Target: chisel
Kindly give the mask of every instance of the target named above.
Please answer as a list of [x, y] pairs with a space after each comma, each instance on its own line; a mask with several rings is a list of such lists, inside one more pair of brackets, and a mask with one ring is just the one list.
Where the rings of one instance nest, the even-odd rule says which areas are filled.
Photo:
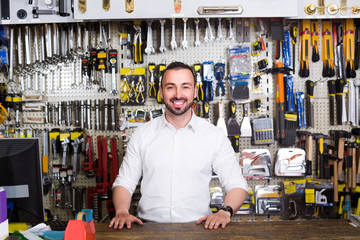
[[337, 118], [337, 123], [338, 125], [342, 125], [343, 106], [343, 90], [344, 88], [345, 82], [346, 81], [339, 79], [335, 81], [336, 95], [336, 110], [337, 110], [336, 114]]

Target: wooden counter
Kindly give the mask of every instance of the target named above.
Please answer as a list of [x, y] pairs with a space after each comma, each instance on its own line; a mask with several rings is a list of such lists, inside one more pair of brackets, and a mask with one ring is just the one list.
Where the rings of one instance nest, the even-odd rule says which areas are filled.
[[123, 239], [208, 239], [206, 240], [215, 239], [327, 239], [360, 239], [360, 229], [354, 227], [344, 220], [309, 220], [305, 221], [284, 221], [262, 222], [233, 222], [224, 229], [210, 230], [203, 228], [203, 225], [197, 225], [194, 223], [146, 223], [142, 226], [136, 224], [132, 225], [132, 229], [128, 230], [127, 229], [119, 230], [110, 229], [107, 224], [96, 224], [96, 239], [100, 240]]

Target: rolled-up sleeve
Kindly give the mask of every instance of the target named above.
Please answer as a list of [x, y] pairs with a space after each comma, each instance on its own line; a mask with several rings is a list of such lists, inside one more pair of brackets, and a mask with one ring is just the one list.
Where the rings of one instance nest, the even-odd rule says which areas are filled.
[[122, 186], [126, 188], [130, 192], [131, 196], [134, 192], [141, 176], [142, 172], [142, 162], [140, 156], [140, 141], [139, 134], [136, 130], [131, 137], [127, 147], [127, 150], [122, 163], [119, 169], [119, 173], [116, 178], [111, 188], [118, 186]]
[[248, 185], [242, 174], [241, 168], [239, 162], [236, 158], [236, 155], [233, 149], [229, 140], [223, 132], [219, 132], [217, 140], [217, 149], [213, 161], [213, 168], [214, 172], [218, 175], [220, 182], [227, 192], [234, 188], [241, 188], [248, 192]]

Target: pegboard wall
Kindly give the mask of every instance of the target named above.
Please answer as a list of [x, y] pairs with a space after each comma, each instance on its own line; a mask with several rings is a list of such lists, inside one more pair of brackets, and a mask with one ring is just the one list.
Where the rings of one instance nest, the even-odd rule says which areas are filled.
[[[147, 96], [145, 106], [122, 106], [119, 100], [121, 94], [111, 95], [111, 73], [105, 73], [105, 83], [106, 91], [100, 92], [94, 84], [91, 89], [85, 89], [81, 71], [81, 60], [83, 49], [74, 49], [75, 61], [61, 62], [54, 64], [45, 64], [28, 74], [33, 82], [34, 72], [44, 75], [46, 82], [46, 92], [38, 102], [43, 107], [47, 101], [50, 105], [57, 104], [62, 101], [91, 100], [91, 128], [84, 129], [84, 134], [92, 136], [93, 160], [97, 157], [96, 136], [118, 137], [118, 150], [123, 154], [121, 136], [125, 134], [130, 137], [134, 129], [130, 128], [120, 132], [118, 118], [127, 109], [135, 110], [139, 108], [148, 111], [156, 107], [165, 107]], [[132, 59], [126, 59], [126, 45], [120, 45], [120, 34], [127, 32], [127, 26], [133, 23], [116, 21], [103, 23], [104, 25], [111, 24], [110, 47], [118, 50], [119, 71], [116, 75], [116, 81], [117, 91], [120, 91], [120, 68], [137, 68], [142, 67], [147, 69], [149, 63], [159, 64], [164, 63], [168, 64], [174, 61], [182, 61], [192, 66], [196, 62], [212, 61], [217, 62], [224, 60], [228, 63], [228, 56], [227, 51], [230, 46], [238, 45], [236, 38], [236, 25], [233, 19], [234, 40], [228, 38], [229, 31], [226, 25], [227, 21], [223, 18], [221, 30], [224, 38], [220, 41], [216, 40], [218, 31], [217, 24], [219, 19], [211, 19], [212, 32], [215, 38], [212, 42], [205, 43], [204, 39], [207, 22], [202, 18], [199, 27], [200, 46], [194, 46], [195, 38], [195, 29], [193, 19], [187, 20], [187, 37], [189, 48], [184, 50], [181, 46], [184, 28], [182, 19], [176, 19], [176, 35], [177, 49], [171, 50], [170, 44], [171, 36], [171, 20], [167, 19], [165, 26], [165, 40], [167, 51], [163, 53], [159, 52], [160, 42], [160, 23], [155, 19], [152, 25], [155, 54], [148, 55], [144, 53], [144, 64], [134, 64]], [[329, 108], [326, 78], [322, 78], [322, 60], [316, 63], [310, 62], [310, 76], [306, 78], [299, 78], [297, 71], [294, 75], [294, 91], [305, 91], [305, 81], [309, 79], [315, 82], [314, 102], [315, 110], [315, 128], [306, 129], [314, 133], [319, 132], [326, 134], [330, 128], [329, 121]], [[258, 98], [262, 100], [261, 111], [255, 113], [250, 111], [250, 118], [252, 119], [264, 116], [275, 117], [275, 85], [274, 76], [270, 74], [265, 74], [261, 76], [260, 90], [251, 93], [251, 100]], [[95, 130], [95, 99], [101, 100], [101, 119], [104, 119], [104, 99], [117, 99], [116, 112], [116, 131], [104, 130]], [[267, 26], [267, 34], [263, 37], [266, 44], [266, 51], [262, 51], [258, 57], [251, 57], [251, 79], [257, 74], [256, 63], [260, 60], [267, 58], [269, 67], [273, 66], [274, 45]], [[72, 219], [73, 215], [73, 208], [55, 207], [55, 198], [48, 193], [45, 197], [45, 207], [48, 208], [62, 220]], [[223, 100], [225, 104], [225, 115], [228, 115], [228, 103], [231, 99], [229, 83], [225, 80], [226, 93], [225, 97], [217, 96], [210, 104], [210, 121], [216, 125], [217, 117], [216, 104], [219, 100]], [[273, 166], [277, 151], [281, 146], [276, 142], [270, 145], [251, 145], [251, 138], [240, 138], [240, 149], [263, 148], [269, 149]], [[51, 123], [41, 124], [30, 124], [21, 122], [20, 130], [33, 129], [47, 129], [58, 128], [62, 130], [75, 128], [75, 126], [67, 126], [55, 124]], [[71, 183], [72, 187], [96, 187], [95, 178], [87, 178], [82, 168], [81, 168], [76, 181]], [[264, 184], [278, 184], [285, 179], [281, 177], [273, 177], [268, 180], [248, 180], [249, 186], [254, 189], [255, 185]], [[258, 40], [257, 23], [256, 19], [248, 19], [250, 23], [250, 42], [240, 44], [249, 45]], [[82, 29], [81, 41], [79, 44], [74, 30], [74, 47], [84, 46], [85, 36], [84, 30], [86, 26], [94, 25], [98, 30], [99, 22], [93, 22], [79, 24]], [[45, 114], [43, 109], [39, 111], [23, 111], [21, 119], [28, 117], [39, 117], [44, 118]], [[42, 25], [29, 25], [31, 32], [38, 31], [38, 42], [41, 43], [40, 32]], [[238, 122], [242, 122], [242, 105], [238, 102], [237, 107], [236, 118]], [[18, 28], [22, 29], [21, 41], [23, 45], [23, 37], [24, 26], [9, 26], [15, 29], [15, 37], [14, 42], [16, 47]], [[55, 160], [49, 161], [50, 177], [52, 173], [52, 165], [61, 163], [61, 155]], [[40, 53], [40, 48], [36, 49], [31, 45], [31, 62], [35, 63], [34, 50]], [[350, 130], [352, 126], [344, 125], [331, 127], [331, 129], [339, 129]], [[22, 50], [19, 57], [15, 50], [14, 67], [17, 68], [18, 57], [24, 58]], [[95, 46], [99, 45], [100, 40], [99, 31], [95, 31]], [[12, 121], [4, 121], [3, 125], [10, 125], [14, 123], [14, 111], [11, 111]], [[215, 177], [211, 182], [209, 186], [222, 186]], [[0, 77], [1, 82], [8, 82], [7, 75], [2, 73]], [[37, 95], [34, 90], [26, 90], [23, 95]], [[142, 32], [144, 49], [146, 47], [146, 32]], [[19, 83], [19, 74], [15, 73], [14, 78], [15, 82]], [[296, 60], [299, 53], [299, 44], [296, 44]], [[84, 154], [80, 155], [81, 167], [84, 160]], [[148, 90], [148, 71], [146, 70], [146, 82]], [[241, 217], [236, 215], [233, 220], [240, 221]], [[299, 62], [297, 59], [295, 69], [299, 70]], [[50, 147], [49, 152], [49, 160], [53, 158]], [[60, 83], [59, 87], [55, 84], [58, 78]], [[319, 21], [319, 34], [321, 30], [321, 21]], [[77, 83], [78, 87], [72, 87], [72, 83]], [[213, 81], [213, 90], [216, 86], [216, 81]], [[42, 145], [42, 133], [39, 137]], [[134, 37], [132, 29], [130, 38]], [[318, 51], [321, 57], [321, 46]], [[98, 79], [102, 75], [98, 72]], [[67, 25], [57, 24], [62, 27]], [[257, 216], [249, 216], [255, 219]], [[264, 216], [270, 219], [272, 216]], [[31, 38], [32, 44], [35, 40]], [[79, 83], [83, 83], [81, 88]]]

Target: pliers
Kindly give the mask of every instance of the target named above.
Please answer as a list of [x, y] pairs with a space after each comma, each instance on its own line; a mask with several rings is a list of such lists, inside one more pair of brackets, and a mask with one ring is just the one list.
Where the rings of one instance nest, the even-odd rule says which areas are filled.
[[150, 86], [149, 91], [149, 97], [154, 98], [156, 97], [155, 81], [154, 74], [154, 70], [150, 70], [150, 77], [149, 82]]
[[134, 62], [135, 64], [139, 63], [143, 63], [142, 50], [142, 44], [141, 27], [138, 25], [134, 25], [136, 32], [134, 35], [134, 39], [133, 43], [134, 49]]
[[128, 103], [130, 99], [129, 97], [129, 93], [130, 87], [127, 81], [127, 78], [123, 78], [120, 82], [120, 86], [121, 92], [120, 91], [121, 99], [121, 103]]
[[203, 84], [200, 72], [196, 72], [196, 78], [197, 94], [197, 101], [202, 101], [204, 99]]
[[145, 102], [145, 99], [143, 93], [145, 90], [143, 82], [143, 80], [142, 76], [140, 76], [138, 82], [136, 86], [136, 93], [137, 91], [136, 102], [139, 104], [141, 104]]

